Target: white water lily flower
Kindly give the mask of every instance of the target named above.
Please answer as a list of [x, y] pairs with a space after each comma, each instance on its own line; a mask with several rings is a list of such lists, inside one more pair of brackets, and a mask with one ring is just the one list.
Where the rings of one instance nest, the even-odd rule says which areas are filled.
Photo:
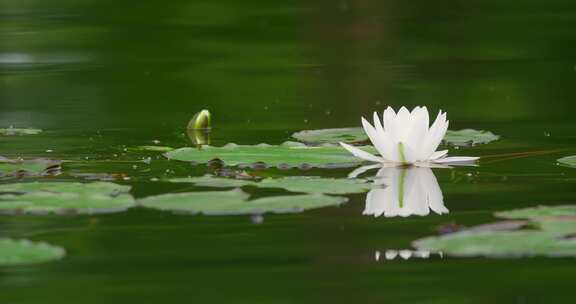
[[442, 191], [431, 169], [419, 167], [390, 167], [386, 168], [381, 168], [375, 177], [374, 184], [381, 187], [370, 190], [366, 197], [366, 202], [365, 209], [363, 213], [365, 215], [392, 217], [400, 216], [405, 217], [413, 215], [426, 216], [432, 211], [437, 214], [445, 214], [449, 212], [444, 203]]
[[479, 157], [447, 157], [448, 150], [436, 151], [445, 136], [449, 123], [446, 119], [446, 113], [441, 111], [432, 125], [429, 125], [429, 114], [426, 107], [416, 107], [411, 112], [403, 106], [397, 113], [389, 106], [384, 112], [382, 123], [377, 112], [374, 113], [374, 125], [370, 124], [367, 120], [362, 117], [362, 124], [365, 132], [380, 155], [376, 156], [353, 146], [340, 142], [341, 145], [355, 156], [368, 161], [387, 164], [393, 163], [398, 164], [412, 164], [420, 166], [430, 166], [430, 164], [464, 164], [476, 161]]

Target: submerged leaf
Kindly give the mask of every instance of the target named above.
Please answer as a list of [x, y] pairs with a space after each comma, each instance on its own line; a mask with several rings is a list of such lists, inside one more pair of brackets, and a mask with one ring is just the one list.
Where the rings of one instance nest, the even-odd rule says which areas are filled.
[[370, 190], [371, 184], [355, 179], [342, 179], [298, 176], [294, 176], [279, 178], [268, 178], [258, 181], [214, 177], [208, 175], [200, 177], [178, 178], [170, 179], [171, 182], [185, 182], [207, 187], [232, 187], [253, 186], [263, 188], [279, 188], [293, 192], [314, 193], [337, 194], [361, 193]]
[[10, 136], [27, 135], [36, 135], [41, 133], [42, 131], [41, 129], [25, 128], [15, 128], [9, 127], [11, 128], [0, 128], [0, 135]]
[[572, 167], [576, 167], [576, 155], [572, 156], [569, 156], [561, 158], [557, 160], [558, 162], [559, 163], [565, 166]]
[[[251, 146], [231, 144], [221, 147], [206, 146], [201, 149], [193, 148], [181, 148], [166, 153], [165, 155], [168, 159], [192, 162], [206, 163], [214, 159], [219, 159], [229, 166], [244, 165], [249, 165], [262, 162], [270, 166], [279, 166], [296, 167], [302, 165], [307, 165], [315, 167], [328, 167], [332, 165], [341, 166], [353, 166], [359, 164], [361, 161], [339, 146], [326, 146], [310, 147], [300, 143], [287, 142], [280, 145], [271, 145], [263, 144]], [[370, 147], [365, 147], [372, 152], [375, 151]]]
[[348, 200], [343, 197], [338, 197], [313, 194], [304, 195], [282, 196], [269, 197], [252, 200], [248, 200], [249, 194], [237, 189], [229, 191], [193, 192], [185, 193], [172, 193], [153, 196], [139, 200], [140, 204], [145, 207], [193, 214], [200, 213], [208, 215], [227, 215], [250, 214], [275, 213], [291, 213], [305, 211], [303, 210], [340, 205]]
[[0, 239], [0, 266], [33, 264], [46, 262], [60, 259], [65, 256], [65, 251], [63, 248], [47, 244], [48, 243], [38, 243], [27, 240], [21, 240], [5, 239]]
[[455, 131], [448, 130], [444, 138], [444, 142], [450, 144], [457, 146], [470, 146], [480, 144], [485, 144], [499, 139], [500, 137], [496, 135], [489, 131], [478, 130], [470, 129], [464, 129]]
[[36, 182], [32, 183], [26, 183], [8, 184], [0, 185], [0, 213], [18, 213], [35, 214], [58, 213], [80, 213], [85, 214], [118, 212], [123, 211], [131, 207], [135, 204], [134, 200], [128, 192], [131, 187], [106, 182], [84, 183], [54, 182]]
[[336, 143], [341, 142], [350, 143], [367, 141], [369, 139], [362, 128], [333, 128], [331, 129], [305, 130], [293, 134], [292, 137], [302, 142], [319, 144], [317, 143]]

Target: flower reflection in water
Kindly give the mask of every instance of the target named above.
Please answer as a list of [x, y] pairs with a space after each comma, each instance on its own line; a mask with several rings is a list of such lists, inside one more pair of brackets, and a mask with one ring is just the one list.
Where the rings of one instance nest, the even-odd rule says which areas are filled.
[[425, 216], [430, 214], [430, 210], [437, 214], [445, 214], [450, 211], [444, 206], [443, 195], [438, 183], [431, 169], [423, 167], [382, 167], [374, 178], [375, 188], [368, 193], [366, 199], [366, 205], [363, 215], [394, 217], [398, 216], [405, 217], [413, 215]]

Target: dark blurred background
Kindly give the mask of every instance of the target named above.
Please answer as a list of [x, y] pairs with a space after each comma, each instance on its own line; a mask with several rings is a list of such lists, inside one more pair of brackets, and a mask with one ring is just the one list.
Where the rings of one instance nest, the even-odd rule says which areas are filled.
[[296, 129], [358, 125], [358, 117], [391, 105], [427, 105], [434, 112], [440, 108], [449, 111], [450, 119], [459, 125], [570, 120], [576, 107], [574, 90], [576, 57], [576, 2], [566, 0], [536, 1], [477, 0], [417, 1], [336, 0], [276, 1], [252, 0], [139, 1], [85, 0], [0, 0], [0, 126], [38, 127], [51, 129], [136, 128], [163, 126], [184, 126], [194, 112], [206, 107], [212, 111], [217, 125], [235, 128], [270, 129]]

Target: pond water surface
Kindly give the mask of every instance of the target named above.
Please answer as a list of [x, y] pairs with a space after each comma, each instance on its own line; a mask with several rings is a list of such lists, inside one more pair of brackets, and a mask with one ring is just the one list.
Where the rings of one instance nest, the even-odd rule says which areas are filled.
[[[205, 108], [213, 113], [212, 145], [282, 143], [298, 130], [358, 126], [360, 117], [390, 107], [426, 105], [433, 111], [447, 110], [452, 129], [472, 128], [489, 130], [503, 137], [490, 144], [450, 150], [453, 155], [483, 156], [480, 166], [434, 170], [449, 214], [388, 218], [363, 215], [367, 194], [352, 194], [347, 204], [292, 214], [268, 214], [256, 219], [249, 216], [211, 216], [176, 214], [141, 208], [105, 215], [0, 216], [0, 236], [44, 241], [67, 249], [65, 259], [39, 265], [0, 267], [0, 299], [2, 303], [126, 303], [191, 302], [214, 303], [387, 303], [564, 303], [573, 298], [574, 258], [459, 258], [411, 251], [411, 241], [438, 233], [439, 227], [453, 225], [472, 226], [493, 221], [495, 211], [543, 205], [574, 204], [576, 169], [556, 165], [556, 158], [576, 154], [575, 91], [576, 67], [576, 4], [566, 0], [538, 1], [390, 1], [210, 1], [0, 0], [0, 127], [33, 127], [45, 130], [41, 135], [0, 137], [0, 155], [7, 157], [46, 158], [72, 160], [57, 177], [15, 179], [3, 178], [0, 183], [31, 181], [87, 181], [80, 173], [116, 174], [118, 183], [133, 186], [132, 194], [138, 198], [160, 193], [201, 190], [205, 188], [155, 181], [162, 178], [203, 175], [211, 170], [206, 166], [166, 160], [158, 153], [126, 152], [124, 148], [145, 145], [190, 146], [183, 129], [194, 113]], [[268, 169], [259, 173], [270, 176], [300, 175], [344, 178], [352, 169]], [[254, 197], [272, 195], [276, 190], [249, 188]], [[149, 165], [140, 160], [152, 155]], [[539, 151], [528, 155], [505, 155]]]

